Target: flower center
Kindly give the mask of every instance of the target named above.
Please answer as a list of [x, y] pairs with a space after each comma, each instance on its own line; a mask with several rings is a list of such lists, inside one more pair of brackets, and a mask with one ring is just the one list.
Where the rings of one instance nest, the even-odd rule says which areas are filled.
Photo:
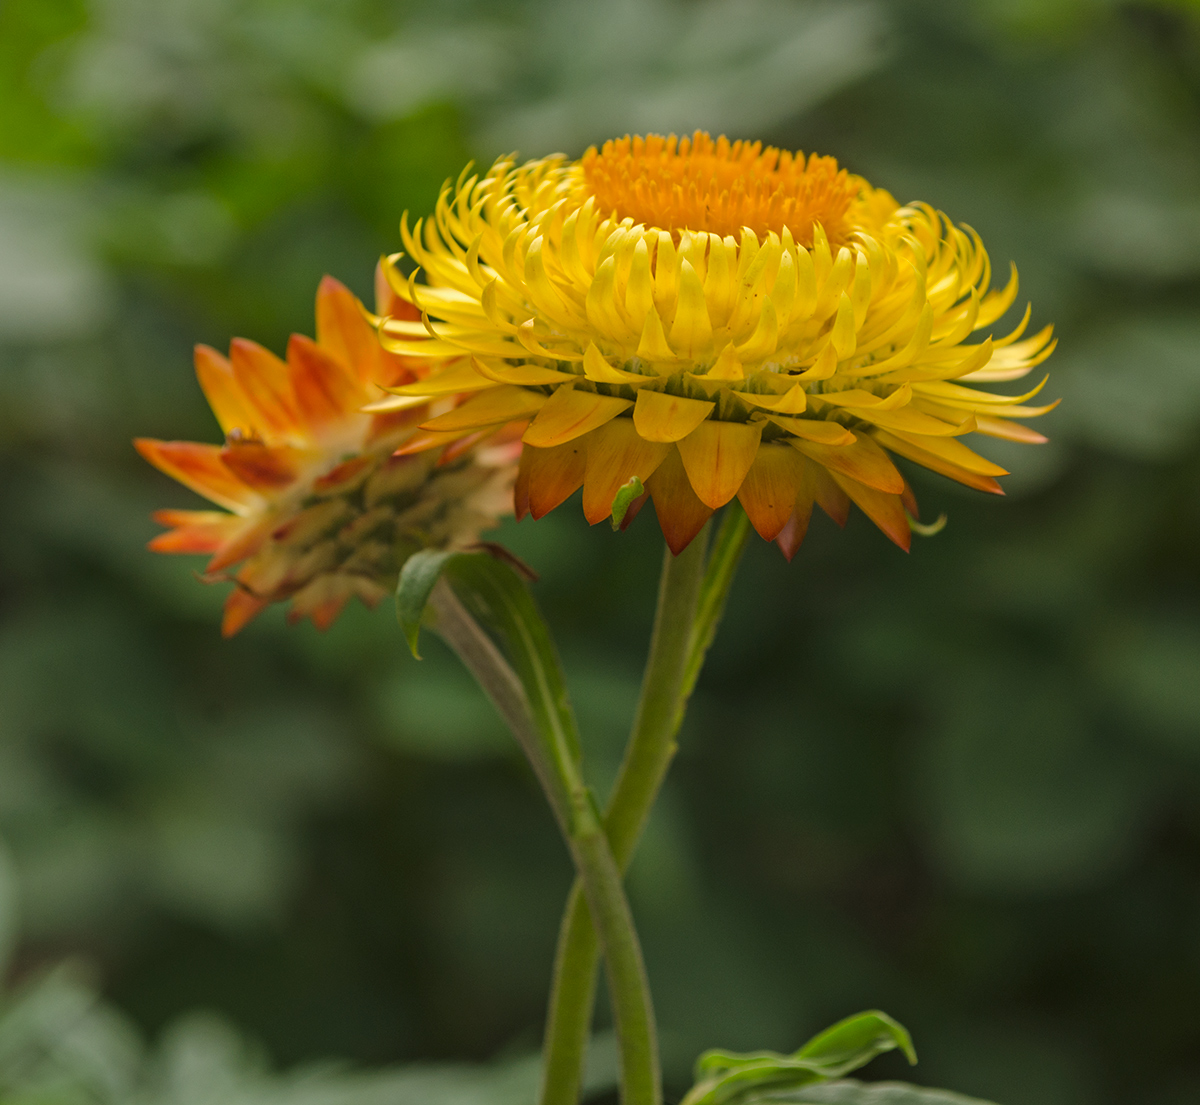
[[835, 158], [784, 151], [755, 142], [731, 141], [722, 136], [715, 140], [699, 130], [691, 139], [651, 135], [608, 140], [599, 151], [593, 146], [583, 156], [582, 167], [587, 190], [595, 197], [600, 211], [662, 229], [702, 231], [738, 236], [744, 226], [760, 237], [788, 228], [798, 244], [811, 245], [814, 223], [821, 224], [833, 245], [845, 238], [844, 219], [862, 184], [837, 165]]

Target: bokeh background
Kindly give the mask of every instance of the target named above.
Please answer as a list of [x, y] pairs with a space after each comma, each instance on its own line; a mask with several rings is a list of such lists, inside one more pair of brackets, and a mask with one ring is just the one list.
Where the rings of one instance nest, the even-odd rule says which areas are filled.
[[[1036, 324], [1057, 323], [1047, 447], [985, 446], [1013, 471], [1002, 501], [914, 472], [924, 510], [950, 524], [905, 557], [859, 515], [842, 532], [821, 518], [790, 567], [772, 546], [752, 544], [682, 738], [682, 751], [629, 880], [660, 1012], [669, 1089], [678, 1098], [703, 1047], [791, 1049], [834, 1018], [879, 1005], [911, 1027], [923, 1059], [913, 1077], [1016, 1105], [1179, 1105], [1200, 1100], [1200, 17], [1197, 5], [1096, 0], [606, 0], [0, 0], [0, 833], [1, 1099], [7, 1102], [528, 1102], [568, 861], [530, 778], [482, 697], [434, 641], [416, 664], [388, 611], [350, 610], [326, 636], [271, 612], [230, 643], [218, 638], [219, 591], [193, 579], [194, 562], [145, 553], [151, 508], [194, 501], [135, 457], [131, 436], [216, 439], [190, 368], [190, 345], [246, 335], [281, 351], [289, 331], [311, 332], [314, 288], [327, 271], [367, 295], [375, 257], [399, 247], [400, 212], [422, 213], [469, 158], [569, 152], [626, 131], [706, 129], [829, 153], [902, 199], [923, 198], [979, 229], [1000, 271], [1016, 259]], [[640, 674], [661, 547], [649, 512], [619, 537], [568, 507], [500, 534], [543, 575], [536, 593], [559, 633], [596, 780], [611, 779]], [[591, 1084], [611, 1085], [611, 1041], [602, 1039]], [[872, 1076], [907, 1076], [890, 1058]]]

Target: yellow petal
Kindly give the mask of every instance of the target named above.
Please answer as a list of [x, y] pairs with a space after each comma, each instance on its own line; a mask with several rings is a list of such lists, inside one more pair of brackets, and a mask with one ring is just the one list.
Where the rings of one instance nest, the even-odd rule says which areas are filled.
[[837, 422], [820, 419], [803, 419], [770, 415], [768, 420], [788, 432], [809, 441], [828, 446], [839, 446], [852, 444], [855, 439], [852, 432]]
[[648, 441], [661, 442], [679, 441], [693, 431], [715, 408], [715, 403], [676, 396], [644, 389], [639, 391], [633, 418], [634, 424], [639, 434]]
[[802, 387], [797, 383], [782, 395], [769, 395], [734, 392], [742, 399], [750, 405], [784, 415], [797, 415], [803, 413], [807, 406], [807, 397]]
[[761, 314], [756, 328], [749, 338], [735, 349], [738, 359], [745, 363], [760, 361], [775, 351], [778, 343], [778, 322], [775, 306], [769, 297], [762, 300]]
[[705, 375], [707, 378], [721, 380], [742, 380], [745, 376], [742, 364], [737, 358], [732, 345], [726, 345], [712, 366]]
[[865, 410], [858, 412], [860, 417], [867, 421], [884, 428], [903, 432], [942, 437], [959, 435], [976, 430], [976, 421], [972, 415], [959, 422], [952, 423], [914, 409], [910, 407], [893, 411]]
[[567, 442], [602, 425], [633, 405], [630, 400], [605, 396], [564, 386], [553, 393], [524, 434], [523, 442], [536, 447], [547, 448]]
[[861, 389], [849, 389], [842, 391], [821, 393], [820, 399], [836, 406], [884, 411], [896, 410], [909, 404], [912, 399], [912, 388], [905, 384], [886, 396], [879, 396]]
[[701, 423], [685, 438], [678, 442], [678, 449], [690, 482], [698, 497], [705, 505], [715, 509], [730, 501], [742, 485], [758, 451], [763, 423], [720, 422], [710, 420]]
[[670, 334], [670, 344], [684, 357], [697, 358], [712, 344], [712, 328], [708, 314], [702, 285], [692, 264], [686, 259], [681, 260], [680, 282], [675, 315]]
[[421, 424], [420, 429], [435, 432], [459, 432], [517, 420], [531, 416], [546, 403], [546, 397], [536, 392], [514, 386], [501, 386], [474, 396], [458, 407]]
[[398, 387], [384, 389], [394, 394], [426, 397], [475, 391], [494, 387], [494, 382], [476, 371], [469, 359], [461, 358], [433, 373], [427, 379]]
[[361, 412], [370, 414], [383, 413], [389, 413], [407, 409], [427, 403], [431, 397], [427, 395], [391, 395], [386, 398], [367, 404], [360, 408]]
[[840, 360], [845, 360], [853, 354], [857, 345], [854, 310], [851, 298], [842, 291], [830, 339], [830, 344]]
[[577, 378], [572, 374], [531, 364], [512, 365], [502, 361], [491, 363], [477, 357], [471, 357], [472, 365], [478, 373], [486, 378], [501, 384], [524, 386], [536, 386], [551, 385], [570, 381]]
[[831, 343], [827, 343], [810, 368], [798, 375], [796, 379], [803, 381], [815, 381], [829, 379], [836, 373], [838, 365], [838, 356]]
[[640, 386], [651, 381], [654, 377], [629, 372], [615, 368], [604, 358], [594, 343], [589, 343], [583, 359], [584, 374], [587, 379], [597, 383], [616, 384], [629, 384], [633, 386]]
[[678, 359], [667, 341], [661, 319], [656, 308], [652, 305], [647, 313], [637, 349], [637, 356], [648, 362], [670, 362]]

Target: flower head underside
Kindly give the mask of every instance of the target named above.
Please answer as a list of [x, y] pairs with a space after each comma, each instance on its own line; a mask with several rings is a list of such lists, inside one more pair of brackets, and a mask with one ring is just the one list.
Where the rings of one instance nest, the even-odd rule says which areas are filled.
[[[195, 362], [200, 384], [225, 434], [224, 445], [139, 439], [136, 447], [153, 465], [224, 509], [220, 511], [163, 510], [154, 517], [170, 529], [149, 543], [154, 551], [210, 555], [205, 579], [236, 583], [226, 602], [222, 631], [229, 637], [273, 602], [290, 600], [290, 620], [309, 617], [323, 630], [354, 595], [372, 607], [390, 592], [406, 556], [423, 546], [458, 547], [471, 544], [509, 510], [518, 442], [498, 443], [479, 451], [474, 437], [437, 457], [423, 450], [407, 456], [403, 447], [419, 434], [417, 424], [451, 405], [448, 401], [412, 402], [403, 410], [371, 411], [383, 388], [419, 381], [438, 362], [401, 356], [382, 350], [358, 300], [336, 280], [326, 276], [317, 293], [317, 339], [292, 335], [284, 361], [253, 341], [234, 339], [228, 358], [205, 346], [196, 347]], [[380, 275], [376, 308], [396, 318], [416, 316], [410, 307], [395, 298]]]

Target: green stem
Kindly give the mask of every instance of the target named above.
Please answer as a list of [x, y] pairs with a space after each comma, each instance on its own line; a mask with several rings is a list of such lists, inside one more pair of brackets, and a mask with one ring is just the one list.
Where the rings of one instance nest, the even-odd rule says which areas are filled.
[[[677, 747], [675, 738], [723, 609], [749, 530], [747, 517], [735, 500], [726, 511], [710, 557], [705, 565], [706, 530], [677, 557], [665, 551], [653, 632], [637, 713], [621, 769], [606, 811], [605, 827], [613, 856], [622, 874], [629, 863]], [[581, 882], [577, 879], [570, 893], [559, 936], [544, 1048], [540, 1105], [576, 1105], [580, 1097], [582, 1075], [594, 1004], [600, 944]]]
[[[596, 918], [594, 937], [603, 948], [621, 1057], [621, 1098], [624, 1105], [661, 1105], [661, 1083], [655, 1022], [642, 954], [617, 865], [591, 792], [582, 780], [574, 721], [555, 687], [557, 672], [547, 672], [540, 658], [548, 653], [549, 641], [531, 639], [539, 627], [519, 615], [511, 623], [518, 636], [509, 643], [522, 652], [527, 679], [521, 680], [491, 639], [443, 579], [438, 581], [428, 599], [436, 619], [434, 629], [458, 655], [496, 706], [529, 759], [551, 805], [572, 854], [590, 918]], [[496, 594], [492, 600], [504, 602], [504, 594]]]

